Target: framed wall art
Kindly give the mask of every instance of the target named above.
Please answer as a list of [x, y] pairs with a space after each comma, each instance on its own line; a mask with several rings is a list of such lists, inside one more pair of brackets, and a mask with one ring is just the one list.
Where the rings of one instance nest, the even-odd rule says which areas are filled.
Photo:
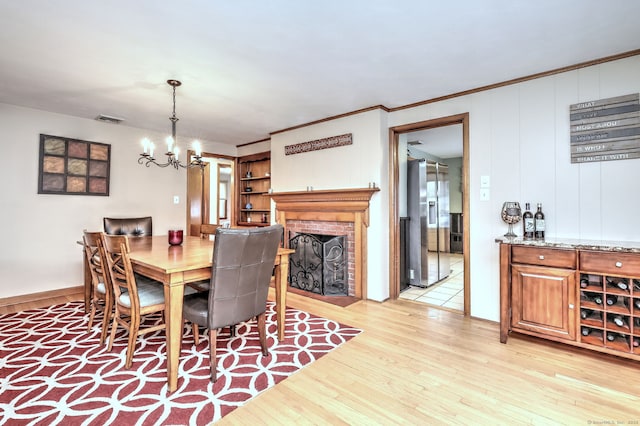
[[110, 144], [86, 141], [50, 135], [40, 134], [40, 146], [38, 194], [85, 195], [109, 196], [110, 163]]

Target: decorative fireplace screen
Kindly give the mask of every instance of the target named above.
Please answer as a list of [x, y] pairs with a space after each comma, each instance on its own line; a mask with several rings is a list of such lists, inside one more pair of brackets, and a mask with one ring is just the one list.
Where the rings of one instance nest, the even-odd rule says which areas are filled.
[[289, 247], [296, 251], [290, 255], [290, 274], [289, 278], [290, 286], [296, 288], [319, 294], [332, 296], [341, 295], [348, 295], [347, 262], [347, 253], [345, 249], [345, 236], [339, 236], [299, 233], [289, 239]]

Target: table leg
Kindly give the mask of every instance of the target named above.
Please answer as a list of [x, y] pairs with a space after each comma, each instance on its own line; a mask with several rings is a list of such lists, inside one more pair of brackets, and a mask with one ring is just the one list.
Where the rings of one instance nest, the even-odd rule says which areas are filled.
[[164, 289], [165, 301], [166, 343], [167, 369], [167, 379], [169, 392], [173, 392], [177, 389], [179, 361], [183, 328], [183, 316], [182, 312], [183, 306], [184, 285], [180, 284], [176, 285], [170, 285], [165, 282]]
[[275, 269], [275, 275], [276, 309], [278, 340], [280, 341], [284, 340], [286, 304], [287, 282], [289, 263], [289, 255], [279, 255], [279, 261]]

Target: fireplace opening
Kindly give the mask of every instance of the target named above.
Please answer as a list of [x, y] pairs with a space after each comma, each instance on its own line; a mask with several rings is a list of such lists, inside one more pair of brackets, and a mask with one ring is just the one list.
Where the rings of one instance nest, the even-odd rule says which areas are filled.
[[290, 255], [289, 276], [289, 283], [291, 287], [327, 296], [348, 296], [347, 255], [345, 248], [345, 236], [323, 235], [319, 234], [297, 233], [289, 239], [289, 248], [296, 251]]

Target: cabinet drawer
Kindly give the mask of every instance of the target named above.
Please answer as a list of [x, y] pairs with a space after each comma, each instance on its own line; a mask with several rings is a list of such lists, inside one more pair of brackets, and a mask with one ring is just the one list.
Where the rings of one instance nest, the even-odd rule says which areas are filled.
[[580, 269], [586, 272], [592, 272], [615, 275], [623, 275], [640, 276], [640, 255], [632, 253], [618, 253], [608, 252], [586, 251], [580, 251]]
[[576, 250], [556, 249], [538, 247], [512, 246], [512, 263], [517, 263], [534, 265], [555, 267], [572, 269], [576, 268]]

